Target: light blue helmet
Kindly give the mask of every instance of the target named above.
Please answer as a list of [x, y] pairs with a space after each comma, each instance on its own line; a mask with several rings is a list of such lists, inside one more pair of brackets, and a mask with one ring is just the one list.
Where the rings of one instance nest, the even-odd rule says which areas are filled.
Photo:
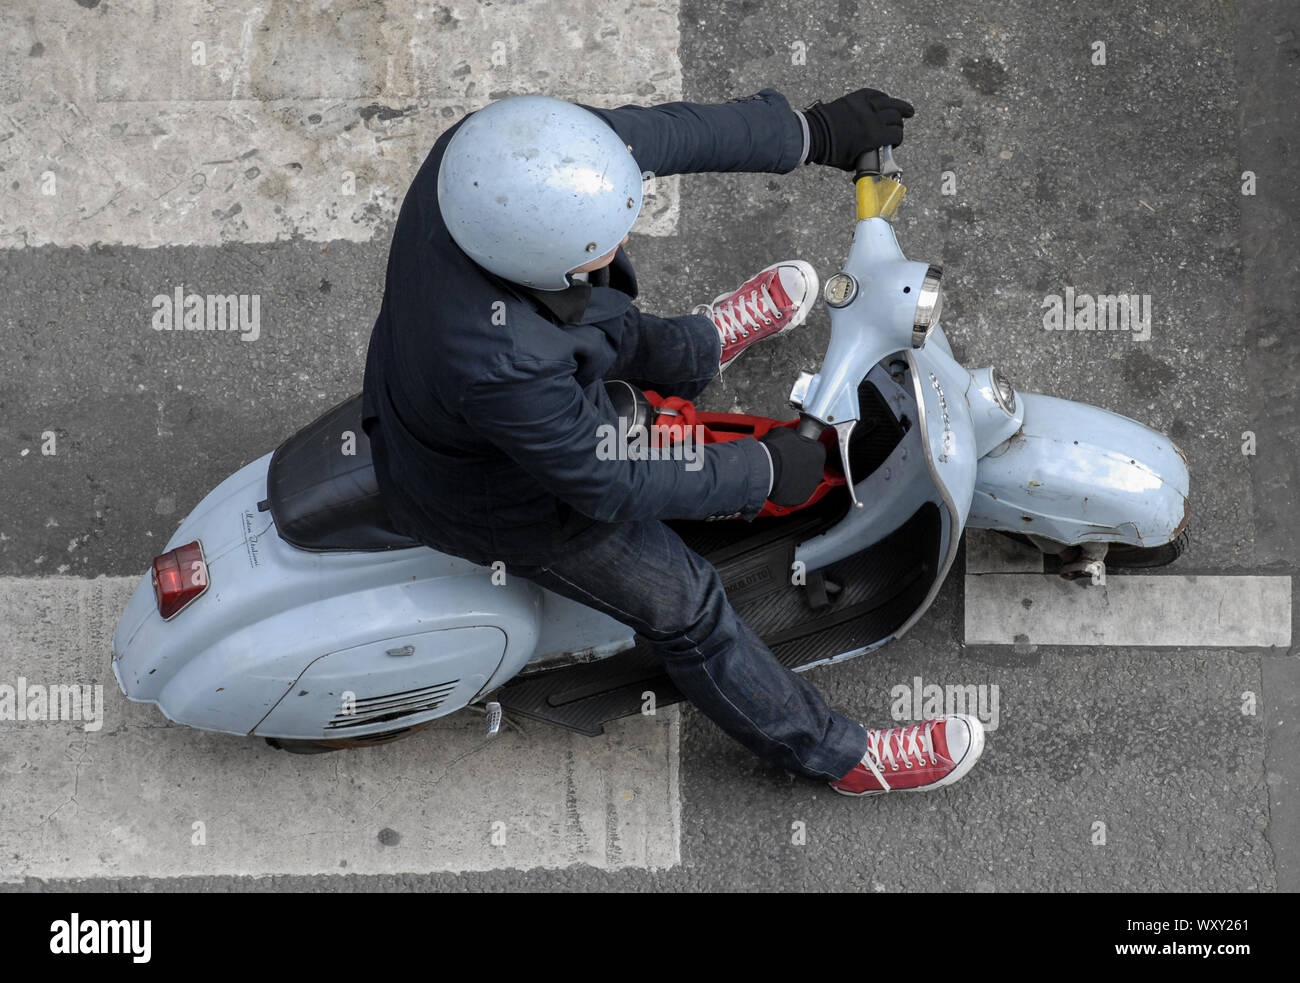
[[569, 286], [566, 273], [616, 249], [636, 220], [642, 204], [642, 174], [628, 147], [606, 122], [585, 108], [548, 96], [526, 95], [504, 98], [468, 116], [449, 142], [438, 173], [437, 194], [443, 218], [455, 243], [479, 265], [508, 280], [546, 290], [559, 290]]

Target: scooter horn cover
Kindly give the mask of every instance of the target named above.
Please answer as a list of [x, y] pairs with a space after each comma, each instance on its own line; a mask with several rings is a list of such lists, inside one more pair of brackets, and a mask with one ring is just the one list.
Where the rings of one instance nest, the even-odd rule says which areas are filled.
[[614, 250], [634, 224], [642, 205], [642, 177], [639, 165], [620, 137], [606, 122], [585, 108], [552, 97], [531, 95], [504, 98], [467, 116], [449, 142], [438, 172], [437, 195], [443, 218], [453, 240], [475, 263], [510, 281], [549, 291], [569, 287], [566, 273]]

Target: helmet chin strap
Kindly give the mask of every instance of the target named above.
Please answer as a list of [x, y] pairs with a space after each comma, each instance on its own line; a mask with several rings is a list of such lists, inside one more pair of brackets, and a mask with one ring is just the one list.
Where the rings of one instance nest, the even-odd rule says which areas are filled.
[[607, 286], [609, 282], [611, 264], [606, 264], [592, 271], [571, 272], [567, 274], [571, 284], [575, 281], [586, 281], [592, 286]]

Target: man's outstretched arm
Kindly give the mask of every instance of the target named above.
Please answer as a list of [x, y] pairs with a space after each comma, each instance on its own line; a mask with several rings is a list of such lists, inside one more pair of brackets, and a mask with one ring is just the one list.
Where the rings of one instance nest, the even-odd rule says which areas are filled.
[[676, 102], [647, 107], [628, 105], [609, 110], [580, 105], [602, 118], [622, 137], [643, 171], [662, 176], [683, 173], [740, 171], [786, 173], [803, 163], [819, 163], [850, 171], [861, 152], [886, 145], [899, 146], [903, 139], [903, 121], [913, 116], [913, 106], [876, 89], [861, 88], [825, 104], [819, 101], [799, 112], [793, 109], [784, 95], [769, 87], [752, 96], [719, 104]]
[[717, 172], [789, 172], [803, 162], [808, 145], [807, 127], [782, 93], [767, 87], [749, 98], [716, 104], [704, 104], [681, 101], [651, 106], [626, 105], [612, 110], [583, 106], [603, 119], [622, 137], [643, 171], [662, 176], [684, 173]]

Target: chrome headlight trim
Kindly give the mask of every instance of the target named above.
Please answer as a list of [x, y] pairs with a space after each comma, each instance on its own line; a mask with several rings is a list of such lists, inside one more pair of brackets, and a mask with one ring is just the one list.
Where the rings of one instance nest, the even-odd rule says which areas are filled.
[[990, 377], [993, 384], [993, 394], [999, 406], [1009, 415], [1014, 415], [1016, 406], [1015, 392], [1014, 388], [1007, 378], [997, 367], [990, 369]]

